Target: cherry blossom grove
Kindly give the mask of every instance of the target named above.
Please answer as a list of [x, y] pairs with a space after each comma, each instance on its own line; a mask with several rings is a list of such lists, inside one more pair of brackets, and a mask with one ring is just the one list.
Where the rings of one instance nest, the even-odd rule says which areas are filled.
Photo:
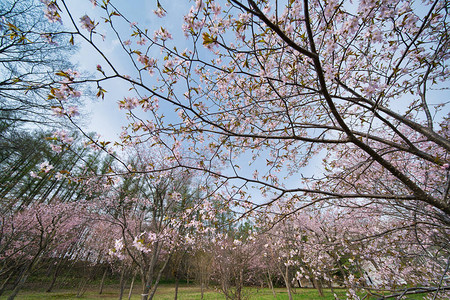
[[[91, 193], [89, 205], [100, 227], [115, 234], [101, 248], [109, 247], [109, 258], [121, 260], [124, 266], [138, 269], [143, 283], [142, 300], [152, 299], [164, 269], [184, 253], [193, 253], [211, 261], [207, 272], [229, 299], [241, 299], [241, 287], [267, 281], [261, 274], [280, 277], [292, 299], [291, 288], [306, 282], [322, 292], [324, 288], [346, 288], [348, 299], [357, 299], [362, 295], [427, 293], [431, 296], [445, 298], [450, 287], [447, 274], [450, 260], [450, 169], [449, 164], [450, 142], [448, 99], [449, 95], [449, 2], [445, 0], [401, 1], [375, 0], [348, 1], [326, 0], [197, 0], [172, 11], [170, 3], [156, 1], [147, 22], [134, 20], [123, 2], [110, 0], [85, 1], [90, 10], [80, 15], [69, 0], [41, 0], [47, 22], [64, 25], [63, 31], [41, 33], [42, 39], [50, 44], [56, 36], [66, 36], [69, 46], [87, 48], [97, 59], [89, 71], [65, 69], [56, 72], [57, 79], [45, 87], [51, 112], [74, 127], [86, 148], [110, 158], [107, 168], [76, 174], [66, 169], [60, 170], [45, 159], [32, 170], [31, 177], [48, 176], [85, 183]], [[88, 131], [83, 122], [80, 98], [97, 98], [125, 115], [127, 122], [115, 140], [107, 140]], [[60, 129], [48, 138], [55, 153], [71, 150], [76, 143], [69, 133]], [[208, 258], [206, 248], [217, 255]], [[234, 229], [225, 230], [229, 224], [236, 224]], [[182, 18], [174, 19], [184, 9]], [[119, 91], [114, 85], [127, 87]]]

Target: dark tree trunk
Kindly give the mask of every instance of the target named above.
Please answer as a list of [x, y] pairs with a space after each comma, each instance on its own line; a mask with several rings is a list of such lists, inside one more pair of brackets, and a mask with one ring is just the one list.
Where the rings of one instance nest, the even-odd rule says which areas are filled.
[[80, 281], [76, 297], [78, 298], [83, 296], [86, 290], [87, 281], [89, 281], [85, 278], [84, 278]]
[[271, 289], [273, 296], [276, 299], [277, 298], [276, 293], [274, 289], [273, 283], [270, 271], [268, 271], [268, 280], [269, 286]]
[[104, 271], [103, 274], [100, 285], [100, 289], [99, 294], [102, 294], [104, 286], [104, 282], [108, 271], [108, 266], [106, 266]]
[[126, 278], [125, 280], [126, 274], [126, 267], [124, 266], [122, 266], [121, 274], [120, 279], [120, 289], [119, 300], [122, 300], [123, 294], [124, 293]]
[[179, 283], [179, 279], [180, 278], [176, 277], [175, 286], [175, 291], [174, 300], [177, 300], [178, 293]]
[[133, 289], [134, 283], [136, 276], [136, 272], [134, 272], [134, 273], [130, 287], [128, 298], [128, 300], [132, 299], [131, 298]]
[[15, 299], [15, 298], [23, 286], [27, 279], [28, 275], [28, 271], [24, 271], [20, 276], [19, 280], [14, 289], [12, 293], [7, 299], [7, 300], [11, 300]]
[[38, 251], [29, 264], [25, 266], [17, 281], [12, 293], [7, 299], [8, 300], [13, 300], [21, 289], [26, 281], [29, 275], [36, 265], [40, 262], [41, 258], [41, 254], [42, 252], [45, 248], [45, 246], [41, 246], [43, 247]]
[[63, 261], [63, 258], [61, 257], [53, 273], [52, 280], [50, 285], [46, 291], [46, 292], [50, 293], [51, 292], [53, 288], [57, 278], [59, 274], [59, 271]]
[[204, 282], [205, 281], [201, 280], [201, 300], [205, 299], [204, 298]]
[[289, 300], [293, 300], [292, 293], [291, 284], [290, 286], [289, 272], [289, 268], [290, 267], [286, 266], [285, 271], [285, 275], [284, 277], [287, 290], [289, 298]]
[[12, 269], [8, 276], [3, 282], [1, 287], [0, 288], [0, 296], [2, 295], [5, 290], [7, 285], [15, 273]]
[[315, 285], [317, 290], [318, 290], [320, 297], [324, 297], [323, 289], [321, 280], [319, 279], [314, 279]]

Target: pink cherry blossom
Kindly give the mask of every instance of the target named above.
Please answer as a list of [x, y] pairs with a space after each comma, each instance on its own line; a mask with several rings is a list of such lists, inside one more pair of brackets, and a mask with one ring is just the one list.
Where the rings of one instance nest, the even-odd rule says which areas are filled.
[[95, 24], [93, 20], [92, 21], [88, 15], [85, 15], [80, 18], [81, 25], [82, 23], [82, 28], [86, 29], [87, 31], [92, 32], [96, 25]]
[[158, 9], [157, 10], [153, 10], [154, 14], [161, 18], [165, 16], [166, 15], [166, 11], [163, 9], [161, 8], [163, 7], [158, 7]]

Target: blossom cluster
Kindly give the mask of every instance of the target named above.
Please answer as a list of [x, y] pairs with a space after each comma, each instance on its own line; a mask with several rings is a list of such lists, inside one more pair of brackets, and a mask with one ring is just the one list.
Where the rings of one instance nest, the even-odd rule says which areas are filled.
[[45, 14], [45, 17], [51, 22], [58, 22], [62, 23], [62, 21], [61, 17], [59, 13], [60, 9], [55, 0], [40, 0], [45, 6], [44, 10]]
[[80, 18], [81, 25], [82, 23], [82, 28], [86, 29], [88, 32], [92, 32], [93, 30], [96, 26], [95, 22], [93, 20], [92, 21], [88, 15], [85, 15]]

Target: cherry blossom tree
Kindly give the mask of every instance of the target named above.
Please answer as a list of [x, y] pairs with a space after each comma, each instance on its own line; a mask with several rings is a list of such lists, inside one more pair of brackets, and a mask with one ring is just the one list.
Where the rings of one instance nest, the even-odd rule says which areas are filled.
[[193, 175], [189, 173], [175, 169], [167, 171], [172, 163], [164, 159], [158, 150], [154, 149], [150, 151], [138, 151], [133, 162], [127, 166], [137, 173], [151, 165], [153, 169], [166, 171], [143, 172], [139, 175], [125, 175], [117, 183], [117, 191], [113, 190], [96, 200], [102, 221], [110, 224], [116, 234], [114, 246], [110, 250], [110, 255], [132, 265], [139, 270], [142, 283], [142, 300], [152, 299], [155, 293], [162, 275], [175, 253], [193, 241], [189, 236], [190, 228], [197, 229], [202, 232], [201, 223], [195, 220], [194, 210], [199, 208], [199, 194], [193, 186]]
[[1, 242], [0, 253], [2, 260], [2, 272], [14, 272], [21, 269], [16, 280], [17, 284], [8, 299], [14, 299], [30, 275], [44, 258], [50, 256], [60, 248], [65, 248], [80, 236], [77, 232], [82, 232], [83, 228], [86, 224], [88, 215], [85, 210], [83, 203], [55, 203], [49, 204], [37, 203], [15, 214], [10, 214], [4, 215], [1, 223], [2, 229], [0, 238]]
[[[98, 191], [88, 188], [93, 184], [86, 180], [80, 180], [92, 173], [103, 172], [104, 165], [109, 163], [104, 161], [101, 153], [80, 146], [76, 138], [62, 130], [58, 132], [59, 144], [48, 143], [55, 138], [37, 131], [32, 134], [24, 131], [16, 135], [14, 140], [3, 142], [0, 183], [1, 220], [0, 225], [0, 252], [3, 259], [0, 274], [2, 281], [0, 293], [3, 293], [13, 279], [15, 279], [13, 295], [17, 294], [29, 275], [36, 272], [49, 263], [54, 275], [47, 291], [51, 291], [64, 264], [69, 265], [71, 260], [77, 260], [86, 265], [89, 260], [89, 250], [84, 240], [92, 228], [88, 225], [92, 219], [88, 201], [96, 197]], [[94, 182], [98, 185], [102, 178], [95, 178]]]
[[259, 272], [262, 268], [260, 263], [261, 255], [261, 249], [258, 241], [251, 232], [241, 232], [230, 232], [227, 234], [222, 234], [218, 233], [215, 237], [214, 243], [211, 245], [214, 256], [212, 259], [212, 279], [218, 283], [221, 293], [228, 299], [246, 299], [248, 292], [244, 290], [244, 286], [253, 285], [258, 282]]
[[[443, 228], [432, 223], [422, 222], [411, 223], [403, 218], [394, 218], [372, 208], [359, 208], [354, 211], [346, 208], [338, 210], [316, 210], [302, 211], [279, 222], [270, 230], [265, 233], [265, 254], [272, 261], [278, 262], [294, 270], [295, 278], [300, 282], [306, 279], [322, 294], [322, 289], [325, 284], [331, 288], [341, 286], [347, 287], [347, 298], [359, 299], [357, 292], [381, 296], [381, 291], [395, 289], [409, 293], [426, 292], [428, 287], [438, 285], [447, 265], [442, 263], [447, 257], [445, 237], [438, 244], [433, 240]], [[435, 288], [427, 291], [437, 292]], [[408, 290], [403, 289], [410, 286]]]

